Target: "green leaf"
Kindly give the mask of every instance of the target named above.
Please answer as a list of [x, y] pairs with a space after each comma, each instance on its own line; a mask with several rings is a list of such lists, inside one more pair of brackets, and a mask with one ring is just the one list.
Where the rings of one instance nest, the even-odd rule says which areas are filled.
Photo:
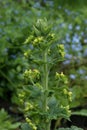
[[83, 109], [79, 111], [72, 112], [72, 115], [76, 115], [87, 116], [87, 109]]
[[22, 124], [21, 129], [24, 130], [32, 130], [32, 129], [27, 123], [23, 123], [25, 124]]
[[16, 124], [12, 124], [10, 127], [10, 129], [15, 129], [19, 127], [21, 123], [14, 123]]
[[57, 130], [83, 130], [83, 129], [75, 126], [71, 126], [71, 128], [60, 128]]
[[3, 109], [1, 109], [0, 114], [0, 129], [3, 130], [13, 130], [19, 127], [20, 123], [13, 123], [10, 118], [6, 111]]

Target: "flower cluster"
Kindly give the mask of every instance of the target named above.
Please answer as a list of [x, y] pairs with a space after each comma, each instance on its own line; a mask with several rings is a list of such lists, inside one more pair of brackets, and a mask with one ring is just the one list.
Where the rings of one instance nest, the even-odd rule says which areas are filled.
[[26, 112], [33, 109], [34, 108], [32, 104], [28, 102], [25, 102], [25, 112]]
[[63, 44], [59, 44], [58, 46], [57, 44], [59, 54], [64, 58], [65, 55], [64, 46]]
[[66, 84], [68, 83], [67, 77], [63, 74], [63, 72], [60, 73], [60, 75], [57, 71], [56, 74], [55, 78], [61, 80]]
[[29, 69], [31, 70], [26, 70], [24, 73], [24, 78], [27, 79], [32, 79], [33, 80], [37, 78], [38, 79], [39, 79], [40, 73], [37, 69], [32, 69], [34, 70]]
[[33, 124], [31, 120], [27, 117], [26, 116], [26, 121], [30, 126], [31, 128], [32, 126], [32, 130], [37, 130], [37, 126], [36, 128], [35, 124]]
[[68, 114], [71, 114], [70, 108], [68, 104], [66, 107], [64, 107]]
[[72, 101], [72, 92], [67, 90], [68, 89], [63, 89], [64, 94], [67, 95], [70, 102]]
[[33, 45], [36, 46], [45, 40], [44, 39], [41, 35], [40, 37], [36, 37], [33, 42]]
[[48, 38], [50, 40], [54, 40], [55, 38], [55, 34], [53, 33], [49, 33]]
[[61, 108], [65, 109], [68, 115], [72, 114], [71, 113], [70, 106], [69, 105], [65, 106], [62, 106], [61, 104]]
[[22, 105], [24, 104], [25, 92], [24, 91], [20, 91], [22, 92], [18, 93], [19, 101]]

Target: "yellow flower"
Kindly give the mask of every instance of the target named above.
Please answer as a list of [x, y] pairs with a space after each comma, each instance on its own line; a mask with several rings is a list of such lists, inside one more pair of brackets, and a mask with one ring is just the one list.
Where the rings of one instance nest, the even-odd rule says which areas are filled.
[[53, 33], [48, 35], [50, 37], [48, 38], [54, 39], [55, 38], [55, 34]]
[[68, 95], [71, 96], [72, 94], [72, 92], [68, 92]]
[[28, 53], [26, 51], [24, 54], [25, 57], [28, 57]]
[[62, 76], [60, 77], [64, 77], [64, 75], [62, 71], [60, 75]]
[[26, 122], [30, 124], [31, 122], [31, 121], [27, 116], [26, 118]]
[[65, 95], [69, 93], [68, 92], [66, 89], [63, 89], [63, 91]]
[[57, 44], [59, 54], [64, 58], [65, 55], [64, 46], [63, 44], [59, 44], [58, 46]]
[[57, 79], [61, 78], [60, 77], [60, 75], [57, 71], [55, 77]]
[[34, 43], [37, 43], [38, 41], [38, 39], [36, 39], [35, 38]]
[[43, 37], [38, 37], [34, 39], [33, 44], [33, 45], [37, 45], [42, 42], [43, 42]]
[[36, 73], [34, 74], [39, 74], [40, 72], [36, 69], [32, 70]]
[[72, 102], [72, 97], [69, 97], [69, 101]]
[[37, 130], [37, 127], [36, 126], [32, 126], [33, 130]]
[[33, 130], [37, 130], [37, 126], [36, 128], [35, 123], [34, 125], [28, 117], [26, 117], [26, 122], [29, 123], [29, 124], [32, 128]]
[[64, 45], [63, 44], [59, 44], [58, 47], [59, 49], [64, 50]]
[[43, 41], [43, 37], [38, 37], [38, 41], [41, 42]]

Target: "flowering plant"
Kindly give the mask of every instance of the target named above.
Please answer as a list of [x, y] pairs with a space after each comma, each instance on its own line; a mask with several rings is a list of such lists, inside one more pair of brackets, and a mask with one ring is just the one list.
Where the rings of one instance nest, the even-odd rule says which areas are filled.
[[[70, 113], [69, 107], [69, 103], [71, 100], [71, 95], [72, 93], [68, 91], [68, 82], [67, 77], [62, 73], [64, 72], [59, 72], [54, 70], [55, 65], [57, 65], [60, 61], [64, 60], [64, 54], [65, 54], [63, 45], [57, 43], [57, 37], [55, 33], [53, 32], [52, 27], [49, 26], [49, 22], [45, 19], [44, 20], [40, 19], [39, 19], [33, 27], [33, 29], [30, 36], [28, 37], [24, 43], [24, 47], [25, 45], [27, 48], [25, 53], [24, 51], [24, 55], [27, 59], [29, 63], [29, 67], [24, 73], [24, 82], [22, 88], [19, 92], [19, 96], [21, 108], [24, 113], [25, 117], [27, 123], [21, 127], [23, 128], [24, 130], [27, 124], [27, 129], [36, 130], [50, 130], [51, 126], [51, 122], [53, 119], [57, 120], [61, 118], [64, 118], [69, 119]], [[55, 128], [56, 130], [57, 124], [56, 123], [54, 130]]]

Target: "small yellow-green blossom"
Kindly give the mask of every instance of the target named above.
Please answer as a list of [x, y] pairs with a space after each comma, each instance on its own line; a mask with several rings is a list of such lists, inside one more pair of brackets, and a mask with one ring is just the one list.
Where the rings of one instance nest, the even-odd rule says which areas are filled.
[[28, 111], [33, 109], [33, 105], [31, 103], [27, 102], [25, 104], [25, 111]]
[[21, 98], [25, 97], [25, 92], [22, 92], [18, 94], [19, 98]]
[[52, 33], [48, 35], [50, 37], [48, 38], [54, 39], [55, 38], [55, 34], [53, 33]]
[[22, 93], [21, 91], [18, 95], [19, 99], [19, 101], [22, 105], [24, 103], [25, 93], [23, 90]]
[[71, 111], [69, 110], [70, 108], [68, 104], [65, 108], [68, 114], [71, 114]]
[[72, 102], [72, 97], [69, 97], [69, 101]]
[[66, 52], [61, 51], [59, 51], [59, 52], [64, 59], [65, 53]]
[[72, 92], [68, 92], [68, 96], [70, 96], [68, 98], [71, 103], [72, 99]]
[[27, 53], [26, 51], [24, 54], [24, 55], [26, 58], [28, 54]]
[[36, 69], [33, 70], [34, 76], [35, 77], [39, 78], [40, 74], [40, 72]]
[[41, 36], [42, 37], [38, 37], [34, 39], [33, 44], [33, 45], [37, 45], [42, 42], [43, 42], [43, 37]]
[[59, 44], [58, 46], [57, 44], [59, 54], [64, 58], [65, 55], [64, 46], [63, 44]]
[[57, 72], [56, 71], [56, 76], [57, 80], [59, 78], [64, 78], [65, 76], [62, 71], [60, 74]]
[[31, 54], [31, 50], [29, 50], [25, 52], [24, 55], [26, 57], [27, 57]]
[[60, 75], [61, 77], [65, 77], [65, 76], [62, 71]]
[[27, 78], [32, 79], [39, 78], [40, 74], [40, 72], [36, 69], [31, 70], [30, 68], [30, 70], [26, 70], [24, 73], [24, 77]]
[[30, 70], [25, 70], [24, 75], [24, 77], [28, 78], [31, 74], [32, 70], [31, 72], [31, 68]]
[[63, 72], [60, 73], [60, 75], [57, 71], [56, 74], [55, 78], [57, 79], [61, 79], [66, 85], [68, 82], [67, 78], [63, 73]]
[[37, 130], [37, 127], [33, 125], [33, 127], [32, 125], [33, 130]]
[[33, 45], [34, 44], [38, 43], [38, 38], [34, 39]]
[[60, 78], [60, 75], [57, 71], [56, 74], [55, 78], [58, 79]]
[[39, 71], [36, 69], [33, 70], [35, 74], [39, 74]]
[[24, 56], [27, 57], [28, 55], [27, 51], [26, 53], [25, 51]]
[[31, 120], [30, 119], [26, 117], [26, 119], [27, 123], [31, 123]]
[[66, 85], [68, 82], [67, 77], [62, 73], [64, 72], [61, 72], [60, 77], [63, 81]]
[[30, 119], [26, 117], [26, 122], [31, 126], [33, 130], [37, 130], [37, 126], [36, 128], [35, 123], [34, 125]]
[[72, 96], [72, 92], [68, 92], [68, 95], [71, 96]]
[[71, 96], [72, 96], [72, 92], [69, 92], [65, 89], [63, 89], [64, 94], [69, 96], [68, 98], [70, 102], [72, 101], [72, 97]]
[[62, 71], [60, 75], [57, 71], [56, 73], [56, 79], [58, 79], [64, 77], [64, 75]]
[[61, 104], [61, 108], [64, 108], [70, 116], [71, 113], [69, 105], [65, 106], [62, 106]]
[[64, 94], [67, 95], [68, 93], [69, 92], [65, 89], [63, 89]]
[[63, 44], [59, 44], [58, 47], [59, 49], [64, 50], [64, 45]]

